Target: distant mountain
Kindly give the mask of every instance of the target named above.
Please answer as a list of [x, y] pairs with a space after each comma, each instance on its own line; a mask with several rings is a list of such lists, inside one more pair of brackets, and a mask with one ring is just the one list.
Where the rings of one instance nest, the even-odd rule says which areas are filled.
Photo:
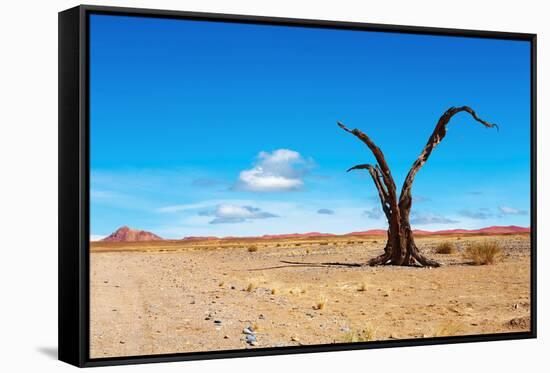
[[[241, 237], [189, 236], [181, 239], [185, 241], [200, 241], [223, 240], [263, 239], [307, 238], [317, 237], [374, 236], [387, 236], [387, 231], [383, 229], [372, 229], [365, 231], [358, 231], [340, 235], [328, 233], [314, 232], [301, 233], [279, 234], [258, 236]], [[501, 234], [530, 233], [530, 227], [510, 226], [492, 226], [483, 228], [470, 230], [466, 229], [455, 229], [434, 231], [418, 230], [412, 231], [417, 235], [441, 235], [464, 234]], [[101, 241], [107, 242], [153, 241], [164, 240], [164, 239], [150, 232], [139, 230], [135, 230], [125, 226], [119, 229]]]
[[219, 240], [219, 238], [215, 236], [187, 236], [182, 239], [183, 240], [188, 241], [199, 240], [201, 241], [206, 240]]
[[351, 232], [343, 235], [346, 236], [352, 236], [371, 235], [387, 235], [387, 230], [381, 229], [370, 229], [372, 230], [363, 231]]
[[105, 242], [119, 242], [142, 241], [155, 241], [162, 240], [164, 239], [150, 232], [139, 230], [132, 229], [126, 226], [123, 226], [117, 230], [107, 237], [101, 240]]
[[265, 239], [284, 238], [291, 238], [312, 237], [320, 237], [331, 236], [335, 236], [335, 234], [326, 233], [314, 232], [309, 232], [307, 233], [296, 233], [284, 234], [268, 235], [264, 235], [257, 238]]

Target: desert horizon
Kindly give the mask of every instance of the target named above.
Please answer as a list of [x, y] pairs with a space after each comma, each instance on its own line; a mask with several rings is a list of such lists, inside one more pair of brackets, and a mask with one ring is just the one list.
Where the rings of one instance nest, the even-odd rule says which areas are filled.
[[[220, 237], [214, 236], [184, 236], [181, 238], [164, 238], [154, 233], [144, 230], [131, 228], [126, 225], [123, 225], [108, 236], [89, 240], [92, 242], [141, 242], [162, 240], [166, 241], [189, 240], [201, 241], [206, 240], [256, 239], [298, 238], [303, 237], [340, 236], [383, 236], [387, 235], [387, 229], [371, 229], [340, 234], [325, 232], [308, 232], [298, 233], [298, 232], [274, 234], [267, 234], [256, 236], [224, 236]], [[526, 227], [511, 225], [509, 226], [492, 226], [470, 229], [456, 228], [432, 231], [423, 229], [414, 229], [412, 230], [415, 235], [438, 235], [461, 234], [501, 234], [530, 233], [530, 227]]]

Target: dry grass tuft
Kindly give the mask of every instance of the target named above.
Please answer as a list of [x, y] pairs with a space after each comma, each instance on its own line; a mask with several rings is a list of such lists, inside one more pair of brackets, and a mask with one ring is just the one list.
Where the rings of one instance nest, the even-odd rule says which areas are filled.
[[454, 245], [450, 242], [446, 241], [438, 244], [438, 246], [436, 248], [436, 253], [441, 254], [453, 254], [457, 252], [455, 245]]
[[254, 245], [250, 246], [249, 246], [247, 250], [249, 251], [247, 252], [256, 252], [258, 251], [258, 247]]
[[250, 282], [245, 289], [248, 292], [252, 292], [257, 288], [257, 284], [253, 282]]
[[271, 294], [274, 295], [275, 295], [280, 291], [276, 288], [272, 288], [271, 290]]
[[364, 280], [363, 282], [359, 284], [358, 291], [363, 292], [367, 290], [368, 288], [368, 286], [366, 282]]
[[499, 260], [502, 252], [499, 245], [497, 241], [491, 241], [487, 240], [482, 242], [474, 243], [468, 247], [465, 251], [464, 256], [465, 259], [469, 259], [475, 265], [483, 265], [492, 264]]
[[345, 343], [349, 343], [366, 342], [374, 340], [375, 336], [375, 332], [371, 327], [367, 327], [362, 330], [358, 331], [351, 330], [353, 331], [351, 331], [346, 333], [343, 338], [343, 342]]
[[463, 324], [452, 320], [443, 320], [437, 325], [433, 334], [434, 337], [438, 337], [453, 336], [458, 335], [463, 333]]
[[326, 304], [326, 300], [325, 299], [321, 299], [314, 305], [311, 307], [315, 310], [321, 310], [325, 309]]

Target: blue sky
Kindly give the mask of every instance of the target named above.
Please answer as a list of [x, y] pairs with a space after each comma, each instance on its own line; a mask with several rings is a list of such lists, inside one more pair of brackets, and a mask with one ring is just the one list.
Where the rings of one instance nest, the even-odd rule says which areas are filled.
[[91, 233], [95, 238], [106, 235], [123, 225], [149, 230], [168, 238], [201, 235], [252, 235], [316, 231], [337, 233], [385, 227], [372, 181], [366, 172], [346, 173], [346, 169], [358, 163], [375, 163], [372, 155], [362, 143], [336, 126], [336, 120], [365, 131], [382, 149], [399, 186], [429, 137], [440, 115], [451, 106], [470, 105], [483, 118], [500, 125], [500, 131], [486, 129], [463, 112], [452, 119], [447, 136], [415, 179], [412, 225], [420, 229], [474, 228], [492, 225], [529, 225], [530, 52], [528, 42], [403, 34], [98, 15], [90, 16]]

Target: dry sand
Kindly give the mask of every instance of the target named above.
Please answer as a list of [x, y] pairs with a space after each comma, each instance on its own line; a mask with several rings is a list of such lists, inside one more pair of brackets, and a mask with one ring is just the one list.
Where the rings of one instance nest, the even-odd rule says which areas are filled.
[[[437, 236], [417, 237], [416, 241], [422, 251], [445, 265], [440, 268], [382, 267], [328, 267], [287, 265], [282, 260], [304, 262], [363, 262], [382, 252], [385, 241], [382, 237], [311, 238], [298, 240], [172, 241], [137, 243], [93, 243], [91, 257], [91, 358], [221, 350], [395, 339], [405, 339], [449, 335], [460, 335], [528, 331], [530, 326], [530, 246], [528, 234], [491, 236], [500, 243], [504, 254], [495, 265], [471, 266], [461, 253], [472, 242], [488, 239], [488, 236]], [[442, 241], [452, 242], [459, 250], [454, 254], [435, 254], [435, 246]], [[247, 344], [242, 330], [249, 326], [256, 328], [257, 346]]]

